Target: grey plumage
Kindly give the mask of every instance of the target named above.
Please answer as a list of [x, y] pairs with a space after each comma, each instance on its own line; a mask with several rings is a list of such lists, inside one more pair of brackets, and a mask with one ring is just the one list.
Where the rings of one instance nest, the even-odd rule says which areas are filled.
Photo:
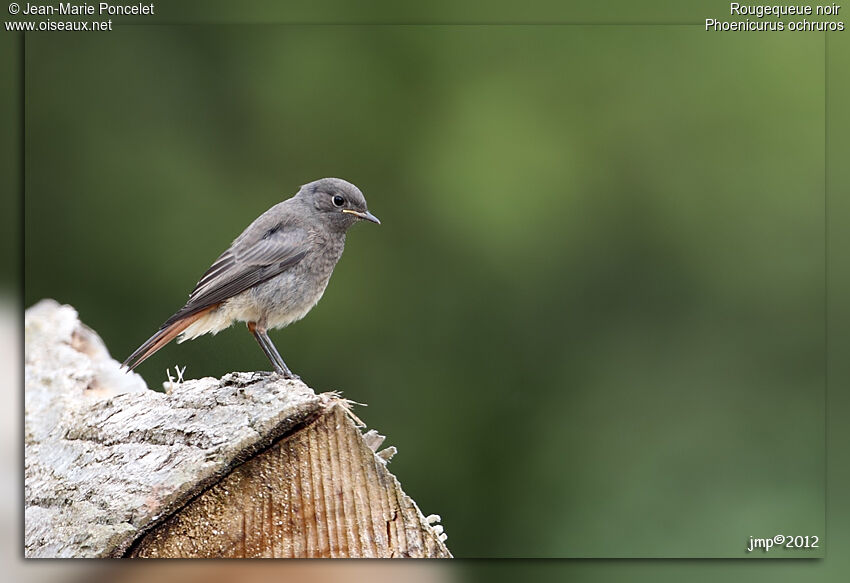
[[214, 334], [237, 321], [245, 321], [277, 372], [287, 377], [293, 376], [266, 334], [267, 330], [285, 326], [303, 317], [320, 299], [344, 248], [346, 231], [359, 220], [381, 223], [367, 209], [365, 198], [355, 185], [337, 178], [325, 178], [302, 186], [295, 196], [274, 206], [251, 223], [216, 260], [201, 278], [184, 306], [163, 324], [156, 333], [127, 358], [123, 365], [133, 369], [179, 334], [178, 343], [210, 332]]

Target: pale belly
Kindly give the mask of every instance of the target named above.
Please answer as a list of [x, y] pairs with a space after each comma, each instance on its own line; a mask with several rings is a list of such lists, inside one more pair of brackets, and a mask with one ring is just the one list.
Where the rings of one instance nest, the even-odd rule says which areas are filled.
[[177, 339], [178, 343], [193, 339], [207, 333], [215, 334], [237, 322], [254, 322], [268, 329], [282, 328], [303, 318], [320, 300], [328, 284], [330, 274], [318, 281], [313, 278], [306, 279], [296, 274], [287, 273], [272, 279], [226, 300], [218, 308], [211, 311], [194, 322], [182, 332]]

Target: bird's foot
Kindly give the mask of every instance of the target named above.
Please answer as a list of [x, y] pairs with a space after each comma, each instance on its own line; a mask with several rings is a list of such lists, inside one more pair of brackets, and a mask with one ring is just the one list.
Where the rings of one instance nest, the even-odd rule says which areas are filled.
[[301, 381], [301, 377], [298, 375], [288, 370], [284, 371], [275, 371], [273, 374], [286, 380], [290, 380]]

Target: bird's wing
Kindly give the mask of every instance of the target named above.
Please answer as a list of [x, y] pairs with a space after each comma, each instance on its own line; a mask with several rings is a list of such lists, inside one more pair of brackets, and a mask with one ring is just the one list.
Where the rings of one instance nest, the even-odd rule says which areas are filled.
[[258, 229], [250, 228], [234, 242], [232, 246], [217, 259], [202, 277], [190, 295], [187, 304], [169, 319], [164, 326], [192, 315], [238, 294], [283, 272], [299, 262], [308, 254], [310, 246], [309, 234], [302, 226], [284, 221], [271, 223]]

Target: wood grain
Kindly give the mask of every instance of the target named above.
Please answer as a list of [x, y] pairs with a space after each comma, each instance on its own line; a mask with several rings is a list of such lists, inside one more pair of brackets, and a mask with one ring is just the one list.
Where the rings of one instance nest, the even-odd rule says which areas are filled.
[[448, 550], [411, 499], [404, 494], [399, 483], [388, 471], [384, 463], [368, 445], [341, 403], [337, 403], [317, 420], [247, 461], [140, 540], [129, 554], [134, 557], [252, 557], [321, 558], [344, 557], [451, 557]]

